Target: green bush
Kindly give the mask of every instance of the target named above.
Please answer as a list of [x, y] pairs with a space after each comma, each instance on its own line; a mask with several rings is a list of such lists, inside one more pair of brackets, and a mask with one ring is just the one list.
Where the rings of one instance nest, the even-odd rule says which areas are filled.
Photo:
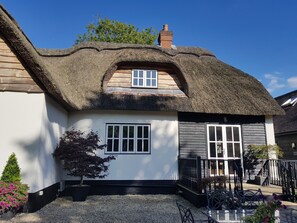
[[2, 173], [1, 180], [1, 181], [9, 183], [14, 182], [20, 182], [21, 180], [20, 168], [19, 167], [15, 153], [12, 153], [9, 158], [5, 167]]

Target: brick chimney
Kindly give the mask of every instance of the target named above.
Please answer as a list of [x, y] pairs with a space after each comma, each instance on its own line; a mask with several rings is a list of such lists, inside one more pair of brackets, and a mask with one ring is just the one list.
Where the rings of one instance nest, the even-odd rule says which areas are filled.
[[163, 30], [161, 30], [158, 38], [158, 42], [161, 47], [167, 49], [171, 49], [172, 47], [172, 42], [173, 34], [172, 32], [168, 30], [168, 25], [166, 24], [164, 25], [163, 26]]

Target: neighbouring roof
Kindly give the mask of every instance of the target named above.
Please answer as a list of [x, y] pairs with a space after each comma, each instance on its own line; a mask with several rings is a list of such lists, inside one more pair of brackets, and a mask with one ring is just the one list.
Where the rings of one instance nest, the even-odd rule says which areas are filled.
[[[281, 115], [283, 111], [258, 80], [251, 76], [221, 61], [210, 52], [204, 49], [191, 47], [177, 47], [177, 49], [163, 49], [158, 46], [106, 43], [89, 43], [81, 44], [65, 50], [36, 49], [22, 31], [17, 24], [1, 5], [0, 8], [0, 31], [7, 41], [21, 58], [30, 70], [31, 75], [41, 81], [42, 87], [69, 111], [102, 109], [125, 110], [171, 111], [228, 114], [251, 115]], [[185, 82], [184, 84], [186, 97], [135, 95], [109, 94], [104, 91], [104, 82], [120, 64], [153, 64], [157, 66], [169, 66], [177, 71]]]
[[282, 107], [285, 111], [286, 115], [282, 116], [278, 116], [274, 117], [274, 123], [275, 133], [285, 133], [296, 132], [297, 130], [297, 90], [293, 91], [278, 97], [274, 99], [276, 99], [276, 100]]

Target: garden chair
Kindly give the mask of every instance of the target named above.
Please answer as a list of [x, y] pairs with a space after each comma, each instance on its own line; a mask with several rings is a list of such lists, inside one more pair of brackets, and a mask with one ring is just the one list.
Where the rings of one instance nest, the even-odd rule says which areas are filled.
[[238, 198], [240, 207], [246, 210], [252, 210], [256, 209], [259, 205], [264, 203], [265, 200], [263, 195], [261, 189], [256, 190], [258, 191], [246, 190], [241, 190], [235, 191], [235, 197], [237, 197]]
[[186, 207], [178, 202], [177, 200], [176, 203], [176, 204], [178, 208], [180, 214], [181, 220], [182, 223], [195, 223], [199, 222], [200, 223], [205, 222], [209, 222], [209, 220], [207, 219], [203, 220], [199, 219], [201, 220], [195, 220], [191, 211], [190, 208]]
[[232, 192], [225, 189], [217, 189], [215, 190], [211, 190], [206, 192], [207, 194], [207, 206], [208, 210], [229, 210], [236, 209], [239, 207], [238, 203], [238, 199], [235, 197], [234, 197]]

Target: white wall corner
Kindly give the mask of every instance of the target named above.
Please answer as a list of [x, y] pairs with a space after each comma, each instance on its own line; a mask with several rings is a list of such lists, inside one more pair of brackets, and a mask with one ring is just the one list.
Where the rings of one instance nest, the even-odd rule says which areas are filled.
[[273, 117], [271, 116], [265, 116], [265, 123], [266, 137], [266, 141], [267, 145], [274, 145], [275, 143], [275, 137], [273, 121]]

